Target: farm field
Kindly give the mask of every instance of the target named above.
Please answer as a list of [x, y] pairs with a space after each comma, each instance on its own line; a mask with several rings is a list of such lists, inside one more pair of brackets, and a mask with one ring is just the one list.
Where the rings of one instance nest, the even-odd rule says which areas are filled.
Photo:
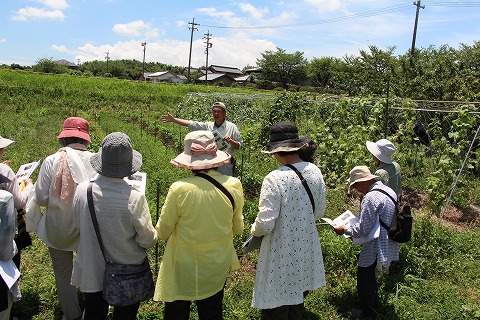
[[[478, 151], [468, 152], [480, 121], [474, 106], [466, 104], [449, 106], [449, 112], [424, 110], [413, 102], [399, 98], [371, 97], [339, 97], [300, 93], [259, 91], [190, 85], [151, 84], [107, 79], [35, 74], [0, 70], [0, 135], [18, 141], [7, 149], [2, 160], [11, 160], [14, 171], [23, 163], [42, 159], [59, 148], [56, 138], [66, 117], [80, 116], [90, 121], [92, 142], [90, 151], [97, 151], [104, 136], [112, 131], [122, 131], [129, 135], [135, 149], [142, 153], [144, 162], [141, 171], [147, 172], [147, 194], [152, 220], [156, 220], [170, 184], [190, 173], [169, 164], [169, 160], [181, 152], [186, 128], [162, 123], [159, 116], [169, 112], [186, 119], [209, 120], [211, 102], [219, 100], [226, 102], [229, 120], [238, 124], [244, 140], [244, 149], [238, 154], [237, 173], [244, 187], [246, 198], [244, 213], [246, 227], [242, 235], [234, 239], [243, 267], [230, 275], [226, 285], [224, 304], [224, 319], [259, 319], [260, 311], [250, 306], [255, 271], [256, 253], [243, 256], [240, 247], [248, 235], [250, 223], [255, 219], [259, 192], [263, 177], [277, 166], [273, 158], [259, 152], [268, 137], [268, 127], [273, 122], [288, 120], [297, 123], [301, 134], [311, 136], [317, 143], [317, 164], [322, 170], [327, 186], [327, 217], [334, 217], [347, 209], [358, 212], [359, 199], [346, 194], [348, 171], [357, 164], [367, 164], [372, 170], [374, 165], [364, 141], [387, 137], [399, 148], [394, 158], [401, 164], [404, 177], [404, 196], [414, 209], [414, 235], [411, 241], [401, 246], [400, 260], [393, 269], [391, 275], [379, 280], [379, 319], [480, 319], [480, 248], [477, 243], [480, 232], [480, 168]], [[304, 319], [353, 319], [348, 311], [357, 304], [355, 283], [358, 249], [350, 241], [336, 236], [329, 226], [319, 225], [318, 229], [325, 261], [327, 286], [309, 294], [306, 300]], [[22, 300], [14, 304], [13, 315], [23, 319], [61, 319], [60, 308], [57, 300], [50, 258], [45, 244], [34, 236], [34, 243], [22, 253]], [[163, 303], [148, 301], [140, 306], [139, 319], [162, 319]], [[411, 129], [416, 120], [424, 123], [432, 139], [428, 147], [419, 143]], [[149, 251], [151, 265], [155, 272], [162, 255], [164, 243], [160, 241], [157, 247]], [[445, 210], [444, 206], [464, 162], [464, 167], [452, 193], [450, 206]], [[193, 311], [191, 319], [198, 319]]]

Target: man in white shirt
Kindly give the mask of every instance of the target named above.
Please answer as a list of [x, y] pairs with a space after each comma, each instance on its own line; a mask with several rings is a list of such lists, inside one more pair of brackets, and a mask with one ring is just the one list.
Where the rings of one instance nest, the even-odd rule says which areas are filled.
[[190, 131], [205, 130], [212, 132], [214, 134], [217, 146], [217, 149], [229, 153], [232, 157], [231, 163], [226, 164], [218, 168], [218, 171], [223, 174], [233, 176], [234, 165], [235, 163], [234, 156], [236, 151], [240, 149], [242, 145], [242, 138], [238, 129], [235, 124], [226, 120], [227, 113], [225, 104], [221, 102], [215, 102], [212, 106], [212, 113], [214, 120], [213, 122], [202, 122], [177, 118], [169, 113], [161, 117], [163, 122], [171, 122], [188, 127]]

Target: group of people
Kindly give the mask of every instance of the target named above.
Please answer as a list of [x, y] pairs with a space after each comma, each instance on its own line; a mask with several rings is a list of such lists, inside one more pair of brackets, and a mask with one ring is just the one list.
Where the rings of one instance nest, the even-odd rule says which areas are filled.
[[[16, 208], [27, 207], [27, 225], [47, 244], [52, 261], [58, 296], [64, 319], [106, 319], [109, 306], [102, 294], [106, 255], [109, 261], [128, 264], [141, 264], [147, 256], [146, 250], [156, 244], [158, 239], [167, 240], [158, 275], [153, 300], [164, 302], [164, 319], [189, 320], [191, 302], [195, 301], [200, 319], [222, 319], [222, 305], [225, 285], [229, 272], [241, 267], [232, 239], [244, 230], [243, 212], [244, 196], [241, 181], [233, 176], [235, 163], [234, 154], [242, 145], [242, 138], [236, 125], [226, 120], [226, 107], [221, 101], [212, 105], [213, 122], [202, 122], [179, 119], [167, 113], [161, 120], [187, 126], [191, 130], [184, 138], [184, 151], [169, 162], [173, 165], [191, 171], [192, 175], [175, 182], [170, 186], [157, 225], [153, 227], [146, 196], [123, 180], [140, 169], [143, 156], [133, 148], [129, 136], [120, 132], [113, 132], [105, 137], [98, 153], [92, 153], [87, 149], [90, 143], [89, 124], [85, 119], [75, 117], [67, 118], [58, 137], [61, 148], [43, 161], [36, 183], [27, 180], [24, 191], [18, 190], [18, 182], [7, 165], [0, 164], [0, 182], [1, 218], [2, 227], [0, 261], [10, 261], [16, 253], [14, 238]], [[300, 136], [294, 123], [280, 122], [270, 126], [269, 141], [261, 151], [274, 157], [281, 166], [264, 177], [259, 198], [258, 214], [250, 229], [253, 236], [262, 237], [252, 298], [252, 306], [261, 309], [261, 319], [302, 319], [304, 300], [308, 293], [326, 285], [321, 245], [315, 221], [324, 215], [326, 207], [326, 188], [321, 170], [314, 163], [315, 143], [308, 137]], [[359, 223], [348, 227], [336, 226], [335, 233], [359, 237], [369, 233], [376, 220], [380, 219], [388, 224], [392, 221], [395, 208], [393, 202], [383, 193], [370, 191], [375, 188], [384, 190], [397, 199], [401, 196], [401, 175], [399, 165], [390, 159], [396, 149], [390, 141], [382, 139], [365, 144], [379, 166], [373, 175], [366, 166], [357, 166], [350, 171], [349, 188], [363, 194]], [[388, 239], [386, 230], [382, 227], [379, 237], [363, 245], [358, 264], [357, 287], [361, 303], [360, 316], [375, 318], [376, 281], [375, 269], [388, 269], [391, 261], [398, 259], [398, 244]], [[18, 283], [10, 288], [0, 283], [0, 320], [8, 319], [12, 302], [20, 297]], [[114, 307], [112, 319], [135, 319], [140, 303]], [[93, 203], [105, 252], [100, 248], [90, 212], [87, 190], [91, 186]], [[4, 147], [14, 142], [0, 137], [0, 158]], [[84, 294], [84, 311], [80, 307], [76, 287]], [[38, 207], [45, 207], [42, 214]]]

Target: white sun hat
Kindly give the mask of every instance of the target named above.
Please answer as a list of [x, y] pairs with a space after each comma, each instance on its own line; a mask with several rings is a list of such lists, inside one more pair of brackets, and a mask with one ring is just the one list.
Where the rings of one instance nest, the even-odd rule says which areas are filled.
[[392, 164], [392, 160], [391, 158], [394, 153], [396, 149], [392, 142], [386, 139], [381, 139], [376, 142], [367, 141], [366, 146], [370, 153], [371, 153], [378, 159], [382, 162], [388, 164]]

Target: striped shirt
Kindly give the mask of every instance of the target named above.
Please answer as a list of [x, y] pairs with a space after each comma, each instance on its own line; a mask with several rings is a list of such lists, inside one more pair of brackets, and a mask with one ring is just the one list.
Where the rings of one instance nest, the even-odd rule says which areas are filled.
[[[362, 198], [360, 209], [361, 209], [359, 222], [346, 228], [344, 234], [354, 237], [359, 237], [367, 235], [371, 231], [375, 224], [380, 218], [385, 224], [390, 225], [393, 219], [395, 212], [395, 205], [388, 196], [380, 192], [372, 191], [372, 189], [382, 189], [389, 193], [396, 200], [395, 192], [390, 188], [384, 185], [381, 181], [377, 181], [370, 187], [370, 191]], [[359, 256], [358, 266], [363, 267], [367, 267], [373, 264], [376, 260], [386, 268], [388, 268], [391, 262], [399, 259], [399, 244], [388, 239], [388, 231], [380, 225], [380, 233], [379, 237], [369, 242], [364, 244]]]

